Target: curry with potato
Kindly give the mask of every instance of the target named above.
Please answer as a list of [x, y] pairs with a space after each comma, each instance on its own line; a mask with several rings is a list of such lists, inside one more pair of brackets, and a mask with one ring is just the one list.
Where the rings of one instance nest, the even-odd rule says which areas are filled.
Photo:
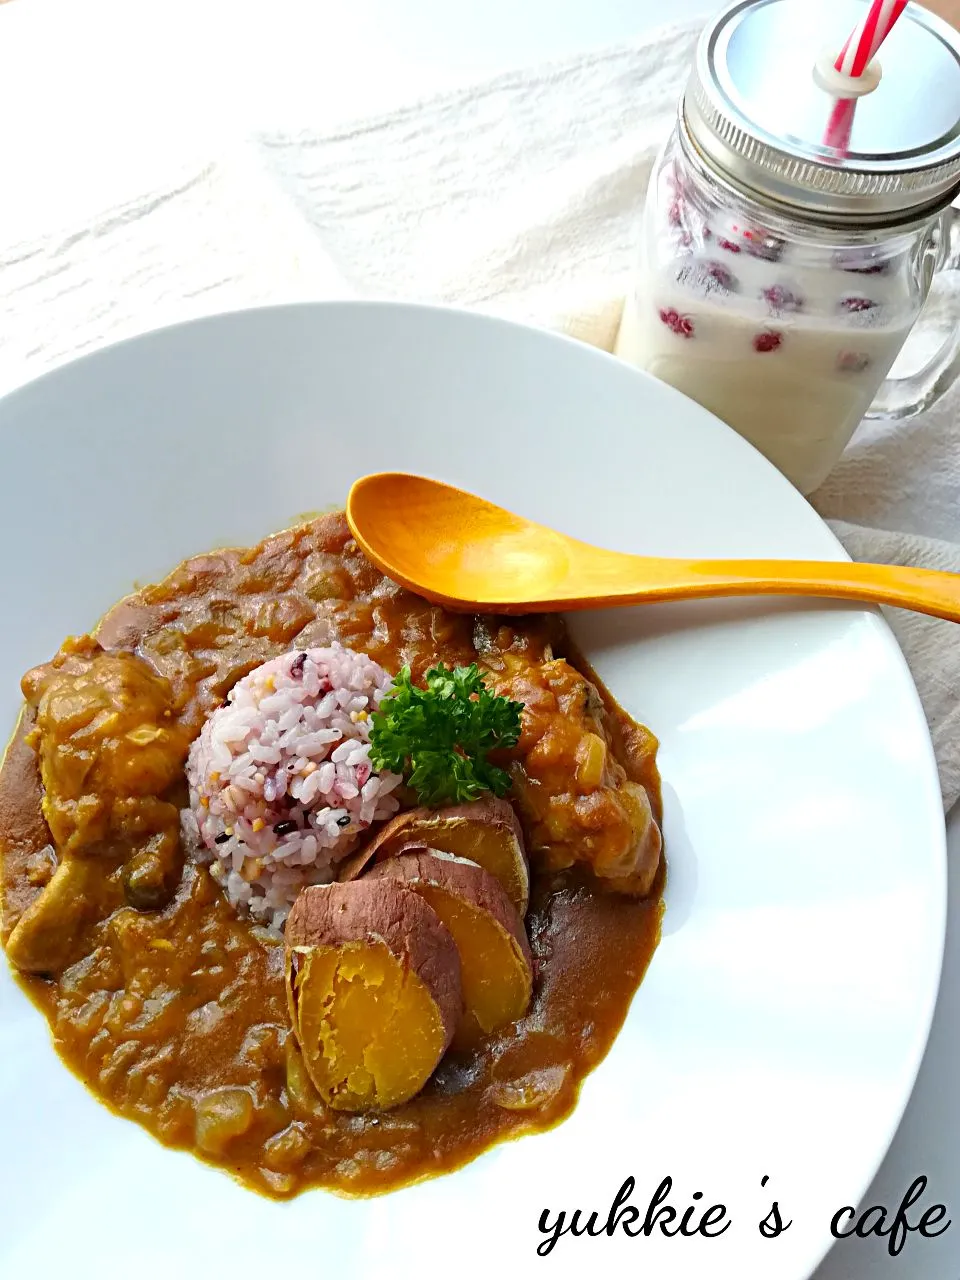
[[609, 1051], [658, 942], [663, 877], [656, 739], [617, 707], [571, 650], [560, 621], [450, 614], [395, 586], [365, 560], [338, 514], [318, 518], [251, 548], [203, 554], [113, 607], [92, 636], [75, 637], [22, 680], [25, 706], [0, 772], [2, 940], [18, 981], [47, 1018], [59, 1055], [100, 1099], [172, 1147], [188, 1149], [265, 1194], [285, 1198], [313, 1185], [366, 1195], [459, 1167], [497, 1141], [553, 1126], [574, 1107], [583, 1078]]

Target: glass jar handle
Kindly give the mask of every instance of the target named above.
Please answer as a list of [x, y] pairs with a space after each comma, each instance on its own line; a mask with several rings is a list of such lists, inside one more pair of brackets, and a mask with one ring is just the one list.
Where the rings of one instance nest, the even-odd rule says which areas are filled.
[[908, 347], [916, 343], [935, 347], [920, 368], [901, 376], [889, 376], [881, 386], [865, 417], [872, 420], [902, 420], [911, 418], [933, 405], [950, 387], [960, 374], [960, 209], [952, 207], [944, 212], [940, 233], [944, 246], [940, 268], [931, 269], [930, 291], [908, 339]]

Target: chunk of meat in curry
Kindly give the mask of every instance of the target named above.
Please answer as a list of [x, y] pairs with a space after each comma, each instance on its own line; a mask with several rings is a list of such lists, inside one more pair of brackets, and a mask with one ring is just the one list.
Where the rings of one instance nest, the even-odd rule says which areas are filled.
[[89, 637], [67, 641], [52, 662], [27, 673], [21, 685], [35, 721], [26, 741], [37, 750], [43, 791], [42, 811], [60, 862], [47, 887], [20, 918], [5, 946], [12, 964], [27, 972], [58, 972], [74, 959], [87, 921], [104, 910], [118, 866], [126, 901], [138, 908], [158, 907], [171, 898], [182, 870], [178, 806], [162, 796], [180, 781], [190, 740], [185, 730], [174, 720], [170, 685], [137, 656], [126, 652], [106, 653]]
[[158, 835], [176, 840], [179, 812], [172, 804], [158, 805], [157, 800], [181, 777], [190, 738], [173, 717], [173, 700], [169, 683], [135, 655], [125, 652], [106, 653], [89, 637], [68, 641], [51, 663], [27, 673], [21, 685], [26, 699], [37, 713], [30, 741], [38, 751], [43, 789], [43, 811], [57, 850], [62, 856], [93, 855], [128, 843], [128, 836], [149, 840]]
[[659, 867], [663, 840], [647, 789], [656, 791], [655, 740], [646, 730], [621, 739], [619, 760], [615, 748], [615, 728], [596, 687], [564, 659], [557, 658], [530, 665], [509, 654], [486, 654], [496, 692], [524, 704], [520, 738], [515, 753], [515, 794], [530, 854], [551, 869], [564, 869], [582, 861], [619, 891], [644, 896], [650, 891]]
[[[371, 1193], [461, 1165], [497, 1140], [554, 1124], [573, 1108], [582, 1078], [608, 1051], [657, 942], [660, 914], [657, 878], [647, 900], [602, 891], [570, 863], [589, 863], [635, 893], [660, 867], [656, 741], [600, 697], [564, 656], [564, 635], [555, 620], [472, 619], [435, 608], [384, 578], [360, 555], [340, 514], [286, 531], [247, 551], [220, 551], [188, 561], [165, 581], [119, 603], [91, 639], [68, 642], [54, 660], [24, 677], [27, 708], [0, 775], [3, 935], [10, 960], [24, 971], [27, 990], [46, 1012], [61, 1054], [99, 1096], [170, 1144], [190, 1148], [268, 1194], [286, 1196], [310, 1184]], [[205, 868], [182, 862], [176, 822], [185, 794], [181, 771], [189, 742], [239, 677], [288, 648], [327, 644], [334, 639], [368, 654], [390, 671], [409, 664], [417, 680], [434, 664], [482, 662], [501, 691], [527, 702], [521, 741], [513, 755], [515, 796], [534, 864], [527, 927], [539, 974], [528, 1016], [466, 1055], [449, 1054], [421, 1096], [376, 1120], [335, 1115], [324, 1107], [306, 1079], [287, 1021], [281, 945], [230, 908]]]

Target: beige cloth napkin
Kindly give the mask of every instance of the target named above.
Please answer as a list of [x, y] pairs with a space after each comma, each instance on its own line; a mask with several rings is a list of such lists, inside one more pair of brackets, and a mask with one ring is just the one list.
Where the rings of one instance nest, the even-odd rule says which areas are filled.
[[[9, 198], [0, 207], [0, 390], [82, 350], [171, 319], [269, 300], [354, 296], [414, 298], [466, 304], [555, 328], [609, 350], [614, 339], [635, 250], [636, 222], [655, 150], [671, 126], [697, 35], [695, 26], [668, 28], [643, 42], [516, 73], [347, 127], [250, 137], [227, 153], [153, 164], [150, 181], [96, 199], [88, 193], [84, 210], [29, 210], [17, 200], [20, 187], [7, 166]], [[960, 392], [958, 388], [927, 415], [901, 426], [863, 427], [833, 475], [813, 500], [854, 558], [960, 570]], [[960, 795], [960, 653], [952, 625], [892, 611], [889, 618], [910, 663], [933, 732], [946, 808]]]

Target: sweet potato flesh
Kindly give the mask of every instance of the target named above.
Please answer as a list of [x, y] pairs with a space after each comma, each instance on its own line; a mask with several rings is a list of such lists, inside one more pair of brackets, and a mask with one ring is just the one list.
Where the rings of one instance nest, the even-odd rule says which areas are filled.
[[407, 842], [421, 838], [432, 849], [453, 854], [471, 860], [491, 873], [504, 888], [522, 919], [526, 912], [528, 904], [529, 880], [524, 856], [513, 833], [506, 826], [463, 819], [447, 820], [441, 816], [429, 822], [412, 824], [403, 834]]
[[454, 1038], [454, 1048], [471, 1048], [482, 1037], [525, 1015], [530, 1001], [532, 988], [532, 973], [515, 939], [484, 909], [435, 885], [421, 883], [416, 887], [451, 933], [460, 956], [464, 1011]]
[[437, 1065], [446, 1045], [442, 1017], [424, 982], [410, 969], [404, 967], [383, 942], [357, 942], [334, 946], [318, 946], [302, 954], [296, 980], [297, 1029], [306, 1068], [322, 1098], [333, 1109], [348, 1111], [387, 1110], [406, 1101], [420, 1091]]

